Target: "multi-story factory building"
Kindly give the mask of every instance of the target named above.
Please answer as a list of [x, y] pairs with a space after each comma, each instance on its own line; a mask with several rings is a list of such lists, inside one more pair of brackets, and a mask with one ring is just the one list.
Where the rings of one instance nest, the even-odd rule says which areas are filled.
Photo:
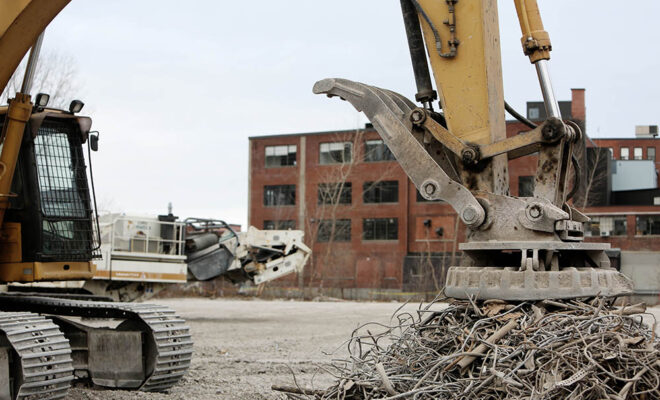
[[[348, 298], [377, 298], [382, 293], [437, 292], [442, 286], [446, 268], [460, 259], [459, 243], [464, 240], [465, 230], [451, 207], [441, 202], [429, 202], [422, 198], [373, 128], [368, 125], [363, 129], [250, 137], [249, 224], [264, 229], [301, 229], [305, 231], [305, 241], [313, 250], [313, 256], [302, 276], [281, 280], [279, 286], [302, 288]], [[657, 184], [657, 170], [660, 166], [655, 156], [659, 141], [653, 136], [654, 127], [639, 128], [636, 138], [587, 140], [581, 152], [587, 166], [580, 174], [580, 190], [574, 201], [575, 205], [594, 219], [587, 229], [588, 240], [609, 241], [623, 252], [630, 250], [660, 252], [660, 194]], [[513, 195], [528, 196], [533, 192], [537, 158], [533, 155], [510, 161], [510, 184]], [[585, 127], [584, 89], [572, 89], [572, 101], [559, 102], [563, 116]], [[528, 102], [527, 118], [537, 122], [545, 118], [542, 102]], [[511, 136], [531, 129], [518, 121], [509, 121], [506, 135]], [[621, 256], [614, 251], [615, 263]]]

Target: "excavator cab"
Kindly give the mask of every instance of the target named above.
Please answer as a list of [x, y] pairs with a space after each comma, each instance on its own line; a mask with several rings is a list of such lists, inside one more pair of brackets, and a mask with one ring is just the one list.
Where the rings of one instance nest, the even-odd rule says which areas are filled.
[[[94, 197], [90, 190], [84, 154], [84, 146], [88, 139], [91, 122], [91, 118], [60, 110], [40, 108], [36, 105], [24, 131], [14, 174], [2, 234], [11, 239], [0, 242], [0, 280], [7, 282], [26, 282], [46, 280], [88, 279], [93, 276], [94, 268], [91, 260], [99, 255], [99, 245], [96, 214], [93, 208]], [[7, 111], [6, 107], [0, 109], [0, 128], [4, 122]]]

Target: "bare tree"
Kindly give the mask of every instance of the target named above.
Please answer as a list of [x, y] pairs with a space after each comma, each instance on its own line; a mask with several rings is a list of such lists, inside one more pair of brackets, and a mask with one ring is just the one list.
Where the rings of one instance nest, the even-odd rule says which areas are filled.
[[[80, 83], [76, 80], [77, 70], [75, 62], [72, 56], [68, 54], [52, 52], [42, 52], [39, 58], [35, 72], [34, 79], [32, 86], [32, 94], [41, 93], [46, 93], [50, 95], [49, 107], [57, 108], [66, 108], [74, 97], [79, 91], [80, 87]], [[25, 72], [27, 56], [21, 63], [12, 76], [10, 80], [0, 96], [0, 104], [6, 104], [8, 99], [13, 97], [20, 90]]]
[[[350, 160], [345, 160], [326, 169], [319, 179], [319, 184], [317, 190], [318, 204], [313, 209], [312, 215], [308, 215], [305, 219], [306, 223], [307, 241], [310, 247], [322, 241], [325, 245], [323, 253], [317, 254], [313, 251], [310, 261], [310, 272], [307, 286], [311, 286], [314, 281], [319, 281], [319, 288], [322, 292], [325, 282], [325, 278], [319, 266], [326, 270], [333, 265], [342, 265], [348, 262], [349, 254], [338, 250], [336, 246], [339, 238], [346, 237], [350, 232], [350, 222], [344, 223], [343, 219], [351, 219], [346, 217], [356, 205], [356, 199], [351, 199], [350, 203], [345, 202], [345, 192], [352, 193], [351, 181], [355, 168], [367, 155], [364, 145], [364, 130], [357, 130], [351, 140], [352, 152]], [[399, 165], [395, 163], [388, 163], [386, 167], [382, 169], [378, 177], [359, 193], [371, 190], [388, 176]], [[338, 135], [335, 141], [340, 142], [348, 141], [344, 137]]]
[[584, 187], [584, 196], [579, 205], [583, 208], [599, 205], [607, 201], [607, 180], [609, 176], [609, 170], [608, 166], [609, 158], [607, 153], [609, 150], [605, 148], [592, 147], [587, 149], [586, 163], [581, 164], [586, 167], [586, 181]]

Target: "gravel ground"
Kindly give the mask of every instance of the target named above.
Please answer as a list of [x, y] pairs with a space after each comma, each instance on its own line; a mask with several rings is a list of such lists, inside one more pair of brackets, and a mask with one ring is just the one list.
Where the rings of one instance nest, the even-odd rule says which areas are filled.
[[[195, 343], [194, 348], [195, 353], [191, 369], [178, 385], [166, 393], [149, 393], [101, 390], [93, 388], [76, 387], [70, 391], [70, 399], [254, 399], [282, 399], [279, 395], [270, 389], [272, 384], [292, 384], [292, 370], [301, 386], [324, 388], [332, 384], [332, 379], [324, 374], [317, 374], [317, 365], [328, 363], [332, 358], [347, 355], [342, 345], [359, 324], [372, 321], [386, 323], [401, 303], [316, 302], [209, 299], [163, 299], [150, 302], [166, 305], [175, 309], [189, 322]], [[648, 309], [660, 320], [660, 307]], [[417, 308], [418, 304], [407, 304], [404, 309], [412, 311]]]
[[[292, 384], [292, 369], [300, 385], [324, 388], [332, 384], [332, 379], [321, 374], [316, 376], [317, 365], [326, 363], [334, 357], [340, 357], [346, 354], [342, 344], [359, 324], [374, 321], [387, 323], [394, 311], [403, 304], [399, 303], [313, 302], [210, 299], [187, 299], [157, 299], [149, 302], [166, 305], [174, 309], [189, 322], [194, 342], [194, 356], [191, 368], [179, 384], [167, 393], [150, 393], [102, 390], [91, 388], [77, 387], [71, 390], [68, 398], [77, 400], [92, 399], [282, 399], [279, 395], [270, 389], [272, 384]], [[418, 304], [408, 304], [405, 309], [414, 310]]]

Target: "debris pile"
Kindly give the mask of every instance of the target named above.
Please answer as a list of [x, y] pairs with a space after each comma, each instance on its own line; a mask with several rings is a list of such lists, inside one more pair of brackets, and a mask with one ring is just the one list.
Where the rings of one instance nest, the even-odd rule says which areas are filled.
[[569, 300], [511, 304], [500, 301], [454, 301], [440, 311], [438, 300], [419, 310], [416, 314], [398, 313], [395, 324], [374, 335], [372, 325], [368, 324], [356, 330], [348, 344], [350, 355], [347, 359], [335, 361], [327, 371], [337, 378], [335, 385], [323, 391], [298, 388], [274, 388], [288, 393], [289, 398], [340, 399], [521, 399], [529, 400], [576, 399], [660, 399], [660, 342], [654, 334], [655, 328], [642, 323], [643, 305], [614, 308], [611, 299], [598, 298], [591, 301]]

